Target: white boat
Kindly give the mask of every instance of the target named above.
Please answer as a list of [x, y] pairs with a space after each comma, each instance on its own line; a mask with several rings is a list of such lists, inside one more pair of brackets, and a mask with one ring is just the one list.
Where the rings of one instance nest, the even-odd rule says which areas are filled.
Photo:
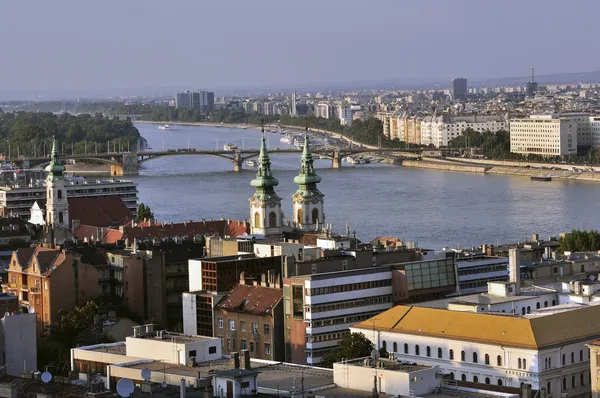
[[158, 129], [161, 130], [166, 130], [170, 129], [170, 126], [167, 124], [163, 125], [158, 126]]
[[225, 143], [223, 147], [224, 150], [227, 151], [233, 151], [238, 149], [240, 148], [236, 145], [232, 143]]
[[258, 162], [255, 160], [247, 160], [244, 162], [246, 166], [251, 167], [256, 167], [258, 166]]
[[288, 144], [293, 144], [294, 142], [294, 136], [289, 134], [285, 134], [285, 136], [280, 139], [280, 142]]

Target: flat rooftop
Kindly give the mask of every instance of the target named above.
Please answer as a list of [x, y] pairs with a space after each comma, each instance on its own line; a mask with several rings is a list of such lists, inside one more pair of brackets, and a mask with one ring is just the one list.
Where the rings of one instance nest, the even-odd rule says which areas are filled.
[[133, 338], [146, 340], [157, 341], [166, 341], [174, 343], [179, 343], [184, 344], [205, 341], [218, 340], [218, 337], [211, 337], [203, 336], [191, 335], [169, 332], [165, 332], [161, 335], [157, 334], [160, 332], [154, 331], [151, 336], [136, 337], [130, 336], [128, 338]]
[[[457, 297], [453, 297], [412, 304], [415, 306], [434, 308], [447, 308], [448, 304], [469, 305], [489, 305], [516, 302], [524, 300], [528, 300], [534, 297], [544, 294], [561, 292], [550, 286], [530, 286], [521, 288], [521, 294], [518, 296], [502, 296], [485, 293], [478, 293]], [[508, 283], [510, 282], [495, 281], [493, 283]]]
[[[113, 354], [126, 356], [126, 346], [124, 342], [120, 343], [118, 344], [120, 345], [114, 344], [105, 344], [96, 346], [92, 346], [94, 347], [88, 350], [90, 351], [108, 353]], [[84, 348], [86, 347], [82, 347], [82, 349]]]

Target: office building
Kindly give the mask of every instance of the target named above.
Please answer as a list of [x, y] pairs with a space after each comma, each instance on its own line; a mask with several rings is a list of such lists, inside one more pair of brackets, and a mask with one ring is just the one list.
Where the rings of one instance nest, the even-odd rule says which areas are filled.
[[508, 258], [504, 257], [476, 256], [468, 256], [466, 257], [456, 258], [456, 266], [458, 274], [459, 284], [459, 289], [457, 293], [461, 295], [486, 292], [488, 289], [488, 282], [501, 281], [507, 281], [509, 278], [508, 263]]
[[572, 117], [566, 117], [560, 114], [553, 114], [549, 115], [533, 115], [526, 119], [514, 119], [510, 121], [510, 152], [524, 155], [533, 154], [549, 157], [554, 156], [568, 156], [577, 154], [578, 140], [578, 126], [577, 119]]
[[467, 88], [467, 78], [456, 78], [452, 80], [452, 95], [454, 101], [465, 101], [467, 98], [468, 89]]
[[351, 107], [342, 105], [339, 106], [338, 115], [340, 120], [340, 124], [346, 126], [351, 126], [352, 122], [352, 112]]
[[291, 115], [293, 116], [297, 116], [297, 107], [296, 109], [297, 101], [297, 95], [295, 90], [292, 94], [291, 103]]
[[208, 113], [214, 111], [214, 92], [210, 92], [206, 90], [199, 90], [195, 92], [187, 91], [175, 94], [175, 108], [184, 108], [188, 110], [199, 110], [204, 113]]
[[[112, 178], [108, 179], [98, 179], [94, 180], [81, 177], [74, 177], [65, 175], [65, 187], [68, 198], [80, 198], [84, 197], [93, 198], [111, 196], [116, 196], [120, 197], [134, 217], [137, 213], [138, 199], [138, 192], [136, 184], [131, 181], [121, 180]], [[0, 216], [6, 216], [10, 215], [28, 220], [31, 216], [31, 209], [36, 201], [39, 208], [45, 208], [46, 204], [46, 182], [43, 180], [34, 180], [24, 185], [21, 180], [11, 182], [6, 185], [0, 187]]]
[[184, 108], [188, 110], [194, 109], [193, 108], [193, 100], [194, 95], [189, 91], [185, 91], [187, 92], [177, 93], [175, 96], [175, 107], [178, 108]]

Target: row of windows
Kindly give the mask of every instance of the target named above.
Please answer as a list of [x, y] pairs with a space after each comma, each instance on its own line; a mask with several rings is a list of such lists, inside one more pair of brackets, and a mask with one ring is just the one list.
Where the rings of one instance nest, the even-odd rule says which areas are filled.
[[306, 335], [306, 342], [309, 343], [323, 342], [328, 341], [339, 340], [351, 333], [348, 331], [345, 331], [341, 332], [327, 333], [315, 335]]
[[314, 320], [309, 322], [308, 325], [310, 327], [318, 327], [336, 325], [340, 324], [353, 323], [359, 322], [370, 318], [374, 316], [379, 314], [381, 312], [370, 312], [362, 314], [350, 316], [339, 317], [331, 318], [320, 320]]
[[507, 276], [497, 276], [499, 277], [495, 277], [478, 280], [462, 282], [460, 284], [460, 289], [467, 289], [476, 288], [480, 287], [487, 286], [488, 282], [501, 281], [505, 281], [507, 280]]
[[[255, 322], [251, 322], [250, 329], [250, 333], [259, 333], [260, 329], [259, 323]], [[236, 323], [234, 319], [229, 319], [228, 329], [233, 331], [236, 330]], [[219, 330], [224, 328], [224, 319], [220, 317], [216, 319]], [[270, 335], [270, 324], [263, 324], [264, 335]], [[243, 333], [247, 331], [246, 321], [240, 321], [240, 329]]]
[[318, 305], [314, 305], [306, 308], [306, 312], [311, 312], [315, 313], [360, 307], [370, 305], [388, 303], [392, 302], [392, 298], [391, 295], [387, 295], [381, 296], [370, 297], [362, 299], [356, 300], [349, 300], [332, 303], [322, 304]]
[[[465, 382], [467, 381], [467, 377], [466, 373], [461, 375], [461, 380]], [[478, 383], [479, 381], [478, 376], [474, 375], [476, 376], [473, 376], [472, 381], [474, 383]], [[497, 381], [497, 385], [499, 386], [503, 386], [503, 380], [499, 378]], [[491, 380], [488, 376], [485, 379], [485, 384], [491, 384]], [[451, 372], [449, 376], [451, 380], [455, 380], [455, 376], [453, 372]]]
[[508, 269], [506, 264], [502, 264], [498, 265], [491, 265], [472, 267], [462, 268], [458, 270], [458, 276], [483, 273], [503, 271], [507, 271]]
[[[241, 346], [240, 349], [243, 350], [248, 349], [250, 353], [255, 353], [255, 348], [258, 352], [258, 343], [256, 344], [253, 342], [248, 343], [246, 340], [243, 339], [239, 341]], [[236, 339], [226, 338], [226, 347], [227, 351], [236, 351]], [[264, 355], [271, 355], [271, 347], [270, 343], [264, 343]]]
[[321, 295], [334, 293], [360, 290], [391, 286], [391, 279], [387, 279], [385, 280], [381, 280], [365, 282], [347, 284], [334, 286], [330, 286], [319, 288], [314, 288], [306, 289], [306, 296], [312, 296]]

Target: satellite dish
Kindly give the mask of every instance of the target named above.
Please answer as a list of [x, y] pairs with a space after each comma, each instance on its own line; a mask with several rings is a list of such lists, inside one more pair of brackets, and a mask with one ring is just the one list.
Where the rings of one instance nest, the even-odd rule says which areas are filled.
[[593, 275], [590, 275], [589, 278], [592, 282], [593, 281], [597, 278]]
[[28, 313], [32, 314], [36, 312], [35, 311], [34, 307], [29, 307], [28, 312]]
[[10, 314], [9, 312], [5, 312], [4, 316], [6, 317], [11, 315]]
[[548, 257], [547, 253], [543, 253], [542, 256], [542, 257], [544, 260], [548, 259]]
[[125, 378], [123, 378], [118, 381], [117, 386], [117, 391], [120, 397], [129, 397], [134, 391], [134, 384], [132, 380]]
[[162, 387], [165, 388], [167, 387], [167, 382], [165, 381], [164, 380], [161, 384]]
[[380, 358], [380, 354], [379, 350], [375, 349], [374, 348], [371, 352], [371, 358], [374, 360], [376, 360]]
[[52, 374], [50, 372], [44, 371], [41, 376], [41, 380], [45, 383], [49, 383], [52, 379]]
[[151, 376], [151, 372], [150, 369], [146, 368], [144, 368], [141, 372], [141, 376], [143, 380], [147, 381], [149, 380]]

